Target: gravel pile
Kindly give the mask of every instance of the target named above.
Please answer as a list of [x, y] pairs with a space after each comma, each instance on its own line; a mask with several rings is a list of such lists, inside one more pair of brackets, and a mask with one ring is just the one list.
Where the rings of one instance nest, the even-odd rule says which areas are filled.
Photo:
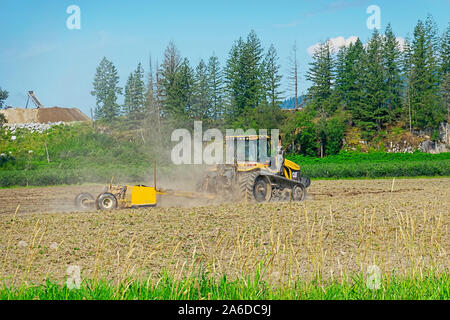
[[3, 127], [4, 129], [9, 131], [14, 134], [14, 132], [15, 134], [17, 129], [24, 129], [29, 131], [33, 133], [34, 132], [42, 133], [47, 130], [54, 126], [56, 126], [64, 124], [64, 122], [60, 121], [59, 122], [45, 123], [32, 123], [14, 124], [10, 124], [6, 123]]

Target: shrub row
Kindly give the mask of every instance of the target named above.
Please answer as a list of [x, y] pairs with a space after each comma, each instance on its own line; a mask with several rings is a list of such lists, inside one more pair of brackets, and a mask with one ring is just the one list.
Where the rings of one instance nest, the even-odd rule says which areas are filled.
[[351, 178], [366, 177], [370, 178], [387, 177], [403, 177], [426, 176], [450, 176], [450, 160], [434, 161], [395, 162], [369, 163], [365, 162], [344, 164], [342, 163], [300, 164], [303, 175], [313, 178]]

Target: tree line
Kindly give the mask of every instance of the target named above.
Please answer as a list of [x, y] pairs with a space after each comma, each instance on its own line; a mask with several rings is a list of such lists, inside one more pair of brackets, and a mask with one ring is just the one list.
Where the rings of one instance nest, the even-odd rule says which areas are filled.
[[[245, 39], [241, 38], [234, 43], [224, 66], [220, 64], [218, 57], [214, 54], [206, 60], [202, 59], [194, 68], [187, 58], [183, 58], [173, 42], [169, 42], [160, 65], [157, 61], [155, 69], [150, 58], [147, 79], [141, 63], [137, 67], [129, 76], [124, 89], [120, 87], [117, 69], [107, 58], [103, 58], [97, 69], [94, 81], [92, 95], [96, 96], [96, 105], [95, 118], [109, 120], [122, 116], [135, 120], [151, 118], [157, 126], [169, 122], [175, 125], [192, 124], [193, 120], [199, 120], [216, 125], [230, 125], [239, 126], [251, 122], [253, 126], [260, 125], [264, 115], [275, 115], [276, 120], [281, 112], [279, 108], [282, 98], [281, 84], [282, 78], [277, 51], [273, 45], [265, 50], [255, 32], [251, 31]], [[124, 93], [124, 101], [122, 105], [117, 104], [117, 97]], [[279, 119], [272, 125], [279, 125]]]
[[[123, 115], [128, 119], [149, 121], [153, 130], [159, 130], [166, 125], [191, 127], [194, 120], [201, 120], [208, 125], [217, 127], [266, 128], [281, 128], [285, 143], [291, 145], [291, 151], [311, 155], [327, 155], [339, 153], [345, 133], [350, 126], [360, 129], [362, 139], [369, 141], [391, 126], [400, 126], [409, 130], [437, 130], [439, 123], [449, 118], [449, 66], [450, 26], [441, 36], [432, 17], [428, 16], [425, 21], [418, 20], [412, 35], [400, 43], [389, 24], [382, 34], [376, 29], [366, 45], [359, 39], [345, 47], [333, 48], [330, 41], [320, 43], [314, 53], [306, 77], [312, 84], [302, 102], [303, 110], [296, 112], [285, 112], [280, 109], [281, 102], [287, 93], [281, 90], [283, 78], [281, 74], [278, 53], [273, 45], [265, 49], [254, 31], [234, 42], [223, 67], [215, 54], [193, 67], [187, 58], [183, 58], [173, 42], [169, 43], [160, 64], [150, 59], [148, 72], [144, 73], [142, 63], [130, 74], [124, 88], [119, 87], [119, 79], [116, 67], [105, 58], [100, 62], [94, 80], [92, 93], [97, 99], [95, 118], [110, 120]], [[293, 96], [297, 106], [298, 72], [295, 44], [286, 79], [292, 89], [288, 95]], [[124, 103], [119, 105], [116, 98], [124, 93]]]
[[312, 84], [308, 90], [306, 108], [294, 121], [293, 126], [298, 130], [290, 135], [290, 139], [301, 147], [300, 153], [311, 155], [325, 155], [336, 154], [341, 149], [345, 131], [349, 127], [355, 127], [360, 129], [362, 140], [371, 141], [376, 137], [385, 134], [387, 127], [399, 126], [410, 131], [425, 131], [432, 132], [432, 139], [438, 139], [439, 124], [450, 117], [449, 101], [449, 65], [450, 25], [440, 37], [434, 20], [429, 15], [424, 22], [419, 20], [414, 29], [412, 38], [408, 37], [401, 44], [389, 24], [382, 35], [376, 28], [370, 39], [365, 45], [358, 39], [347, 47], [333, 48], [329, 41], [320, 43], [314, 53], [307, 75]]

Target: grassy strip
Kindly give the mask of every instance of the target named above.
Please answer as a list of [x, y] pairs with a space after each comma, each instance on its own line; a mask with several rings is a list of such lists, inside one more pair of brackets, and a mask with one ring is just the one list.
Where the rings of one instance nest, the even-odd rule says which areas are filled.
[[429, 176], [446, 176], [450, 175], [450, 160], [434, 160], [431, 161], [397, 162], [391, 162], [369, 163], [365, 162], [344, 164], [346, 163], [338, 163], [298, 164], [301, 166], [302, 174], [311, 178], [370, 178], [393, 177], [406, 177]]
[[0, 300], [29, 300], [33, 299], [48, 300], [114, 300], [118, 299], [131, 300], [198, 300], [202, 299], [215, 300], [337, 300], [373, 300], [401, 300], [405, 299], [418, 300], [448, 300], [450, 296], [450, 279], [446, 273], [440, 276], [430, 274], [422, 277], [416, 276], [407, 277], [401, 279], [395, 276], [386, 277], [382, 279], [381, 286], [378, 290], [372, 290], [368, 288], [362, 276], [355, 277], [349, 282], [333, 282], [326, 284], [315, 282], [307, 284], [298, 282], [289, 287], [273, 287], [264, 282], [250, 278], [230, 281], [225, 276], [218, 280], [204, 275], [177, 281], [165, 274], [157, 283], [149, 283], [132, 281], [118, 286], [104, 281], [97, 282], [91, 281], [84, 281], [79, 289], [69, 289], [66, 285], [62, 286], [48, 280], [45, 285], [32, 285], [15, 288], [4, 287], [0, 291]]
[[332, 163], [336, 164], [340, 163], [343, 164], [367, 162], [371, 163], [388, 162], [397, 162], [434, 161], [438, 160], [441, 161], [450, 160], [450, 152], [434, 154], [420, 152], [408, 153], [396, 153], [374, 152], [367, 153], [353, 152], [342, 152], [337, 155], [329, 156], [322, 158], [312, 157], [296, 154], [286, 155], [287, 158], [297, 163], [308, 164], [319, 164]]
[[[145, 183], [144, 178], [153, 175], [153, 169], [150, 165], [146, 167], [117, 167], [113, 168], [103, 167], [92, 167], [76, 169], [66, 169], [44, 168], [33, 170], [6, 170], [0, 171], [0, 187], [27, 186], [71, 185], [89, 183], [98, 183], [103, 184], [108, 183], [113, 176], [115, 181], [120, 181], [123, 183]], [[164, 172], [163, 168], [158, 168], [159, 172]]]
[[[0, 171], [0, 188], [16, 186], [38, 186], [61, 185], [69, 185], [87, 183], [108, 183], [113, 176], [115, 181], [121, 181], [121, 183], [145, 183], [145, 177], [152, 176], [153, 170], [150, 165], [147, 167], [117, 167], [113, 168], [103, 167], [96, 167], [77, 169], [61, 169], [51, 168], [31, 170], [6, 170]], [[303, 175], [311, 178], [324, 179], [346, 179], [351, 178], [356, 179], [361, 178], [416, 177], [437, 177], [450, 176], [450, 160], [436, 160], [432, 161], [397, 162], [366, 163], [365, 162], [348, 164], [340, 163], [300, 164]], [[171, 169], [158, 168], [160, 174]]]

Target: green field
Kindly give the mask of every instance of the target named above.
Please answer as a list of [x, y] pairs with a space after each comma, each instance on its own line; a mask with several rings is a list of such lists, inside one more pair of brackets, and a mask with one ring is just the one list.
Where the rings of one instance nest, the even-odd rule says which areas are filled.
[[450, 175], [450, 153], [432, 154], [417, 152], [411, 154], [407, 153], [383, 153], [381, 152], [369, 153], [343, 152], [338, 155], [324, 158], [317, 158], [307, 157], [300, 155], [288, 155], [287, 158], [299, 164], [304, 175], [313, 178], [358, 178], [365, 177], [369, 178], [392, 177], [438, 176], [446, 176]]

